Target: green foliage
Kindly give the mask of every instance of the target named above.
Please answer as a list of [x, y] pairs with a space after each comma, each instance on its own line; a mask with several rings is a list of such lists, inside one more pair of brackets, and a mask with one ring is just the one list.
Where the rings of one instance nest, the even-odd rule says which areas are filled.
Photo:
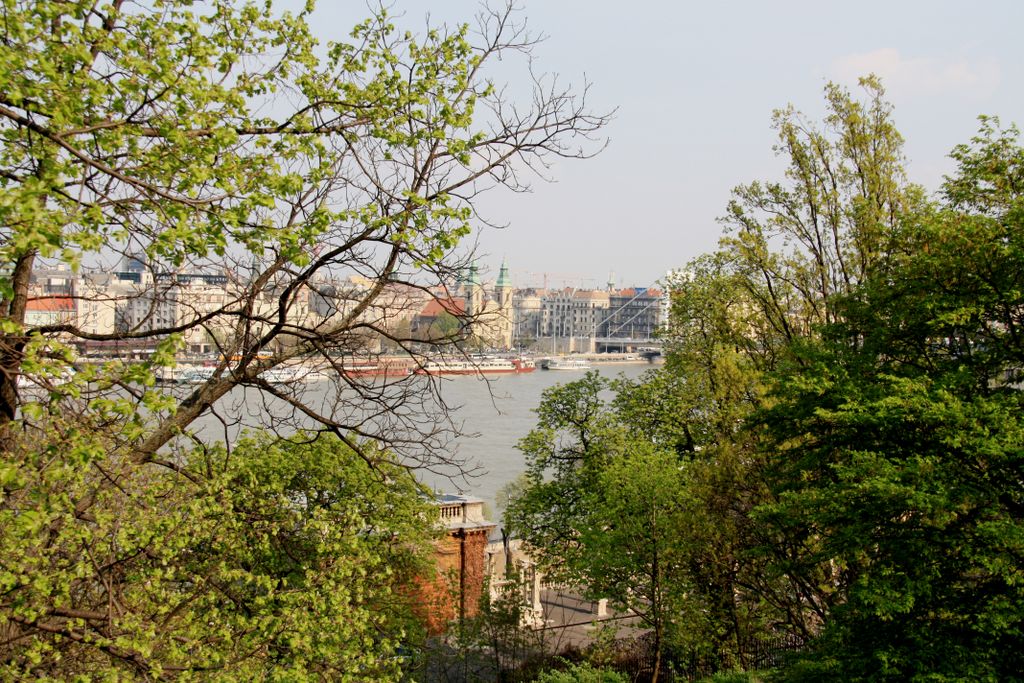
[[779, 376], [775, 395], [779, 402], [761, 417], [774, 451], [768, 474], [779, 499], [758, 509], [755, 517], [789, 535], [802, 534], [814, 541], [800, 559], [783, 570], [797, 576], [824, 562], [836, 568], [833, 589], [843, 597], [831, 610], [814, 653], [798, 670], [812, 678], [839, 673], [847, 680], [893, 678], [1003, 680], [1020, 671], [1019, 647], [1023, 635], [1024, 593], [1020, 563], [1024, 525], [1020, 480], [1024, 469], [1024, 429], [1020, 417], [1024, 402], [1018, 381], [1022, 351], [1017, 333], [1022, 303], [1021, 196], [1012, 178], [995, 181], [993, 168], [1009, 173], [1021, 155], [1011, 136], [998, 133], [985, 120], [981, 139], [956, 151], [961, 171], [945, 188], [953, 208], [913, 216], [906, 226], [907, 253], [837, 304], [844, 315], [820, 340], [801, 349], [802, 364]]
[[554, 580], [561, 580], [563, 571], [571, 573], [579, 547], [576, 536], [585, 523], [587, 512], [583, 497], [593, 488], [602, 463], [622, 438], [622, 433], [606, 410], [601, 394], [607, 387], [607, 381], [595, 372], [588, 372], [584, 379], [546, 389], [537, 410], [539, 424], [519, 444], [527, 459], [526, 490], [509, 504], [505, 512], [506, 525], [516, 534], [544, 552], [545, 569]]
[[[509, 510], [515, 529], [541, 550], [550, 572], [637, 609], [659, 637], [655, 611], [665, 605], [665, 636], [684, 653], [713, 647], [726, 667], [747, 668], [750, 639], [782, 632], [806, 643], [808, 649], [777, 674], [784, 680], [1008, 680], [1021, 671], [1024, 532], [1022, 395], [1024, 282], [1024, 161], [1017, 130], [983, 118], [980, 136], [952, 152], [960, 168], [944, 185], [942, 203], [930, 204], [902, 178], [901, 141], [877, 80], [865, 79], [866, 104], [831, 85], [826, 90], [829, 113], [822, 133], [789, 109], [776, 114], [781, 153], [790, 161], [786, 182], [739, 187], [725, 222], [732, 229], [718, 253], [700, 259], [674, 278], [669, 359], [664, 369], [640, 382], [611, 384], [595, 376], [545, 393], [537, 428], [521, 444], [527, 456], [529, 485]], [[648, 590], [660, 574], [664, 592]]]
[[[419, 146], [444, 144], [462, 161], [481, 140], [470, 128], [479, 92], [470, 87], [470, 75], [480, 62], [466, 38], [466, 26], [450, 32], [431, 31], [422, 39], [394, 36], [396, 29], [383, 14], [359, 25], [351, 34], [352, 44], [331, 43], [326, 60], [320, 60], [305, 14], [276, 13], [270, 4], [242, 4], [221, 0], [199, 10], [188, 3], [168, 2], [157, 8], [109, 6], [102, 13], [61, 2], [12, 3], [8, 11], [17, 26], [3, 43], [6, 103], [21, 114], [9, 112], [3, 132], [0, 165], [20, 172], [8, 176], [0, 193], [0, 222], [10, 230], [0, 256], [6, 263], [32, 251], [77, 263], [86, 254], [127, 239], [147, 222], [162, 227], [143, 244], [150, 259], [181, 265], [192, 256], [224, 255], [229, 245], [238, 242], [257, 254], [270, 247], [298, 266], [308, 262], [308, 251], [333, 222], [355, 220], [375, 229], [392, 227], [425, 265], [437, 263], [468, 230], [466, 209], [446, 194], [432, 195], [412, 186], [401, 199], [408, 212], [383, 212], [371, 204], [353, 208], [320, 204], [304, 223], [284, 230], [272, 223], [267, 210], [294, 198], [308, 181], [335, 176], [340, 156], [329, 136], [350, 136], [349, 143], [380, 145], [394, 159]], [[87, 201], [63, 188], [67, 178], [77, 178], [86, 169], [110, 179], [109, 198], [124, 209], [111, 212], [100, 197]], [[286, 89], [307, 104], [282, 120], [270, 120], [254, 104]], [[266, 60], [284, 45], [289, 47], [281, 59]], [[409, 79], [403, 60], [416, 64]], [[10, 273], [4, 274], [4, 287], [10, 292]], [[88, 197], [95, 188], [84, 182]]]
[[466, 331], [463, 324], [458, 318], [447, 311], [442, 311], [431, 324], [428, 329], [424, 338], [425, 341], [431, 341], [443, 343], [449, 343], [454, 340], [461, 340], [465, 335]]
[[667, 282], [672, 298], [664, 383], [674, 382], [683, 451], [692, 459], [685, 488], [697, 516], [691, 534], [693, 547], [703, 549], [690, 560], [691, 598], [708, 617], [700, 639], [721, 652], [730, 652], [742, 666], [742, 642], [782, 628], [804, 639], [811, 637], [835, 596], [828, 570], [819, 566], [796, 582], [777, 567], [802, 553], [806, 538], [783, 537], [751, 521], [750, 510], [773, 497], [761, 474], [765, 456], [754, 432], [745, 429], [753, 412], [776, 400], [765, 393], [774, 371], [794, 364], [793, 348], [835, 317], [834, 297], [852, 290], [880, 264], [894, 258], [901, 248], [897, 237], [903, 213], [921, 206], [922, 191], [906, 183], [902, 167], [902, 139], [893, 125], [891, 108], [877, 79], [863, 79], [863, 101], [831, 83], [825, 89], [827, 114], [822, 124], [812, 122], [791, 107], [776, 112], [773, 123], [779, 135], [776, 151], [787, 163], [782, 182], [756, 182], [737, 187], [723, 222], [727, 230], [716, 253], [696, 259]]
[[169, 676], [208, 680], [367, 680], [395, 680], [399, 677], [397, 647], [416, 635], [403, 588], [422, 567], [430, 517], [409, 474], [380, 453], [373, 470], [340, 440], [327, 437], [273, 442], [264, 437], [241, 440], [230, 453], [219, 447], [196, 451], [183, 468], [134, 467], [105, 452], [102, 435], [88, 436], [57, 422], [18, 459], [7, 453], [3, 463], [15, 473], [0, 505], [0, 538], [6, 551], [0, 576], [3, 595], [0, 625], [17, 646], [5, 645], [0, 665], [3, 678], [13, 680], [36, 674], [53, 681], [84, 675], [116, 680]]
[[[43, 364], [68, 366], [74, 359], [53, 352], [57, 342], [81, 346], [86, 342], [216, 344], [222, 360], [209, 384], [170, 408], [153, 412], [135, 392], [134, 409], [153, 418], [126, 445], [139, 461], [152, 457], [237, 384], [260, 386], [259, 372], [296, 358], [332, 366], [338, 356], [368, 355], [367, 340], [383, 335], [402, 347], [412, 341], [387, 328], [392, 316], [369, 316], [386, 290], [444, 286], [463, 263], [477, 193], [499, 184], [522, 190], [522, 170], [557, 157], [587, 157], [587, 139], [606, 119], [589, 114], [581, 97], [531, 81], [538, 90], [527, 111], [504, 99], [488, 76], [484, 64], [510, 52], [528, 53], [533, 43], [511, 7], [481, 14], [481, 31], [470, 42], [468, 25], [401, 32], [382, 8], [353, 29], [347, 40], [319, 46], [310, 25], [313, 2], [293, 14], [263, 3], [223, 0], [209, 2], [105, 3], [12, 0], [4, 8], [11, 29], [0, 43], [0, 79], [6, 88], [0, 112], [0, 333], [0, 431], [22, 412], [17, 377], [39, 369], [30, 342], [38, 334], [52, 351]], [[86, 315], [28, 330], [25, 314], [32, 270], [41, 263], [109, 267], [121, 257], [141, 258], [147, 268], [139, 282], [97, 285], [102, 301], [117, 318], [99, 330], [87, 329]], [[219, 295], [184, 293], [175, 280], [198, 272], [226, 274], [228, 281]], [[340, 295], [330, 282], [355, 274], [372, 283]], [[307, 410], [339, 432], [364, 424]], [[311, 289], [317, 289], [335, 315], [311, 314]], [[108, 388], [125, 380], [114, 374], [96, 378]]]
[[775, 112], [773, 125], [779, 133], [776, 152], [787, 160], [786, 182], [753, 183], [736, 188], [726, 216], [721, 219], [728, 232], [721, 242], [721, 258], [744, 291], [756, 321], [752, 330], [763, 353], [773, 353], [773, 348], [811, 333], [814, 326], [834, 320], [831, 297], [850, 291], [880, 262], [884, 262], [899, 245], [898, 230], [901, 216], [924, 205], [922, 189], [907, 184], [903, 172], [902, 140], [893, 123], [891, 106], [877, 77], [860, 79], [866, 101], [855, 100], [846, 89], [830, 83], [824, 88], [827, 110], [823, 126], [816, 126], [791, 107]]
[[[526, 486], [509, 504], [505, 519], [514, 532], [538, 550], [538, 560], [548, 576], [578, 587], [591, 599], [608, 598], [615, 606], [635, 611], [655, 633], [655, 657], [660, 660], [662, 646], [670, 631], [689, 632], [702, 620], [698, 603], [682, 599], [690, 587], [687, 569], [696, 552], [691, 531], [696, 511], [682, 493], [690, 471], [674, 447], [685, 443], [671, 397], [676, 387], [654, 374], [635, 384], [625, 380], [607, 381], [592, 371], [580, 380], [546, 390], [538, 410], [538, 427], [520, 443], [528, 462]], [[601, 396], [613, 385], [620, 391], [611, 406]], [[644, 395], [665, 398], [665, 403], [643, 402]]]
[[[374, 311], [395, 308], [382, 292], [447, 284], [464, 259], [476, 193], [501, 184], [521, 191], [523, 170], [558, 158], [587, 156], [588, 141], [606, 119], [589, 113], [582, 98], [539, 80], [525, 110], [504, 99], [484, 65], [510, 52], [528, 54], [533, 40], [514, 19], [515, 9], [484, 13], [472, 43], [467, 25], [400, 32], [382, 6], [341, 41], [319, 46], [310, 25], [312, 1], [293, 13], [248, 0], [173, 1], [149, 3], [12, 0], [4, 4], [5, 31], [0, 47], [0, 365], [0, 678], [243, 680], [388, 680], [398, 676], [398, 643], [414, 637], [401, 590], [418, 567], [419, 546], [429, 531], [411, 475], [398, 462], [456, 467], [437, 444], [455, 428], [434, 407], [418, 377], [383, 392], [377, 379], [344, 376], [344, 389], [312, 402], [301, 383], [272, 383], [265, 373], [284, 363], [323, 368], [332, 378], [351, 356], [366, 360], [369, 340], [383, 336], [403, 349], [410, 339]], [[142, 258], [147, 270], [136, 283], [86, 284], [80, 297], [107, 307], [115, 322], [88, 330], [84, 316], [32, 328], [26, 316], [32, 270], [41, 264], [110, 269], [121, 257]], [[260, 436], [233, 444], [206, 443], [189, 430], [237, 386], [264, 398]], [[220, 356], [209, 380], [184, 390], [164, 387], [184, 347], [214, 342]], [[80, 360], [74, 351], [89, 342], [111, 342], [154, 351], [146, 362]], [[191, 275], [217, 272], [227, 281], [218, 292], [184, 292]], [[343, 292], [332, 283], [355, 273], [370, 282]], [[333, 313], [313, 315], [313, 289]]]
[[566, 669], [547, 671], [543, 672], [535, 679], [537, 683], [624, 683], [628, 680], [621, 674], [612, 670], [602, 669], [596, 669], [586, 663], [570, 664]]

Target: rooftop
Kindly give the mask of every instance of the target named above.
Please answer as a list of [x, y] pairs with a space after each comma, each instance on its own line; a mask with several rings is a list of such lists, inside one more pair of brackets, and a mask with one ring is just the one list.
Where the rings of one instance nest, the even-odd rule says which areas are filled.
[[449, 298], [445, 299], [437, 298], [429, 300], [420, 313], [420, 317], [436, 317], [446, 312], [457, 317], [465, 314], [465, 304], [463, 298]]
[[74, 300], [70, 297], [43, 297], [29, 299], [26, 304], [26, 310], [40, 312], [63, 312], [74, 311], [75, 307]]
[[456, 494], [438, 494], [436, 498], [442, 523], [450, 530], [457, 529], [493, 529], [496, 525], [485, 518], [483, 507], [484, 503], [482, 499]]

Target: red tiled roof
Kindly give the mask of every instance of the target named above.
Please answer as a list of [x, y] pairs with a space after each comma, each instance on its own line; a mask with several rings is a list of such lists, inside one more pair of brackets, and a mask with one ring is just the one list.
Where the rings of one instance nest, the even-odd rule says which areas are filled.
[[455, 316], [460, 316], [464, 314], [465, 310], [465, 306], [464, 299], [460, 298], [456, 299], [455, 298], [441, 299], [436, 298], [429, 301], [419, 314], [422, 317], [438, 317], [443, 311]]
[[29, 299], [26, 304], [26, 310], [36, 312], [70, 312], [75, 310], [74, 300], [70, 297], [46, 297], [42, 298]]

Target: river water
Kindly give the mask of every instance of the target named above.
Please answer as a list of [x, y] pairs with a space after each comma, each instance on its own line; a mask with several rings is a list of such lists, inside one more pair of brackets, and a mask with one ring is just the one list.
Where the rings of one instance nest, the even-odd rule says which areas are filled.
[[[483, 499], [497, 520], [501, 507], [494, 499], [500, 488], [517, 477], [525, 468], [524, 456], [515, 446], [536, 424], [535, 412], [545, 388], [582, 378], [581, 371], [538, 371], [530, 373], [488, 376], [486, 380], [476, 376], [448, 376], [436, 378], [439, 393], [452, 412], [453, 421], [460, 426], [462, 434], [446, 445], [445, 456], [465, 461], [464, 473], [417, 470], [420, 480], [440, 493], [458, 493]], [[284, 403], [250, 388], [238, 387], [217, 404], [218, 418], [207, 413], [192, 424], [192, 431], [203, 441], [233, 441], [245, 430], [256, 430], [271, 426], [283, 433], [294, 431], [294, 425], [312, 424]], [[637, 378], [653, 366], [646, 364], [598, 364], [593, 365], [603, 376]], [[332, 393], [324, 383], [310, 383], [302, 396], [303, 402], [313, 406], [326, 401]], [[388, 420], [387, 412], [372, 419]], [[419, 408], [430, 410], [429, 404]]]
[[[516, 478], [525, 468], [524, 456], [515, 446], [537, 424], [534, 410], [539, 404], [544, 389], [581, 378], [584, 373], [576, 371], [536, 371], [532, 373], [496, 376], [491, 382], [485, 382], [471, 376], [446, 377], [441, 390], [448, 404], [459, 405], [455, 418], [462, 422], [466, 435], [455, 439], [459, 454], [480, 468], [476, 476], [451, 480], [429, 473], [422, 473], [421, 480], [442, 492], [459, 493], [483, 499], [496, 516], [500, 511], [494, 496], [502, 486]], [[607, 377], [624, 376], [634, 380], [653, 366], [644, 364], [595, 364], [594, 368]]]

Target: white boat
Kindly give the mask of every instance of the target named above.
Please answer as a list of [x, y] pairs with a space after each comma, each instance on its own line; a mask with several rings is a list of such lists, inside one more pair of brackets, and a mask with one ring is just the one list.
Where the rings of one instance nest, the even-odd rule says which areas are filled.
[[175, 382], [181, 384], [201, 384], [207, 382], [214, 374], [215, 368], [211, 367], [184, 367], [182, 368], [176, 368], [177, 372], [173, 374]]
[[551, 358], [542, 364], [543, 369], [552, 370], [572, 370], [579, 371], [588, 370], [592, 368], [590, 361], [579, 358]]
[[65, 366], [60, 368], [55, 372], [50, 369], [49, 374], [43, 373], [34, 375], [18, 374], [16, 381], [17, 388], [30, 388], [28, 389], [40, 388], [47, 389], [62, 386], [72, 381], [75, 375], [75, 371], [70, 367]]
[[271, 384], [289, 384], [304, 379], [304, 373], [302, 368], [289, 366], [278, 366], [264, 371], [260, 374], [260, 378]]
[[514, 359], [498, 358], [475, 358], [467, 360], [450, 360], [428, 361], [414, 371], [416, 374], [437, 375], [506, 374], [525, 373], [535, 371], [535, 365], [532, 360], [518, 358]]

